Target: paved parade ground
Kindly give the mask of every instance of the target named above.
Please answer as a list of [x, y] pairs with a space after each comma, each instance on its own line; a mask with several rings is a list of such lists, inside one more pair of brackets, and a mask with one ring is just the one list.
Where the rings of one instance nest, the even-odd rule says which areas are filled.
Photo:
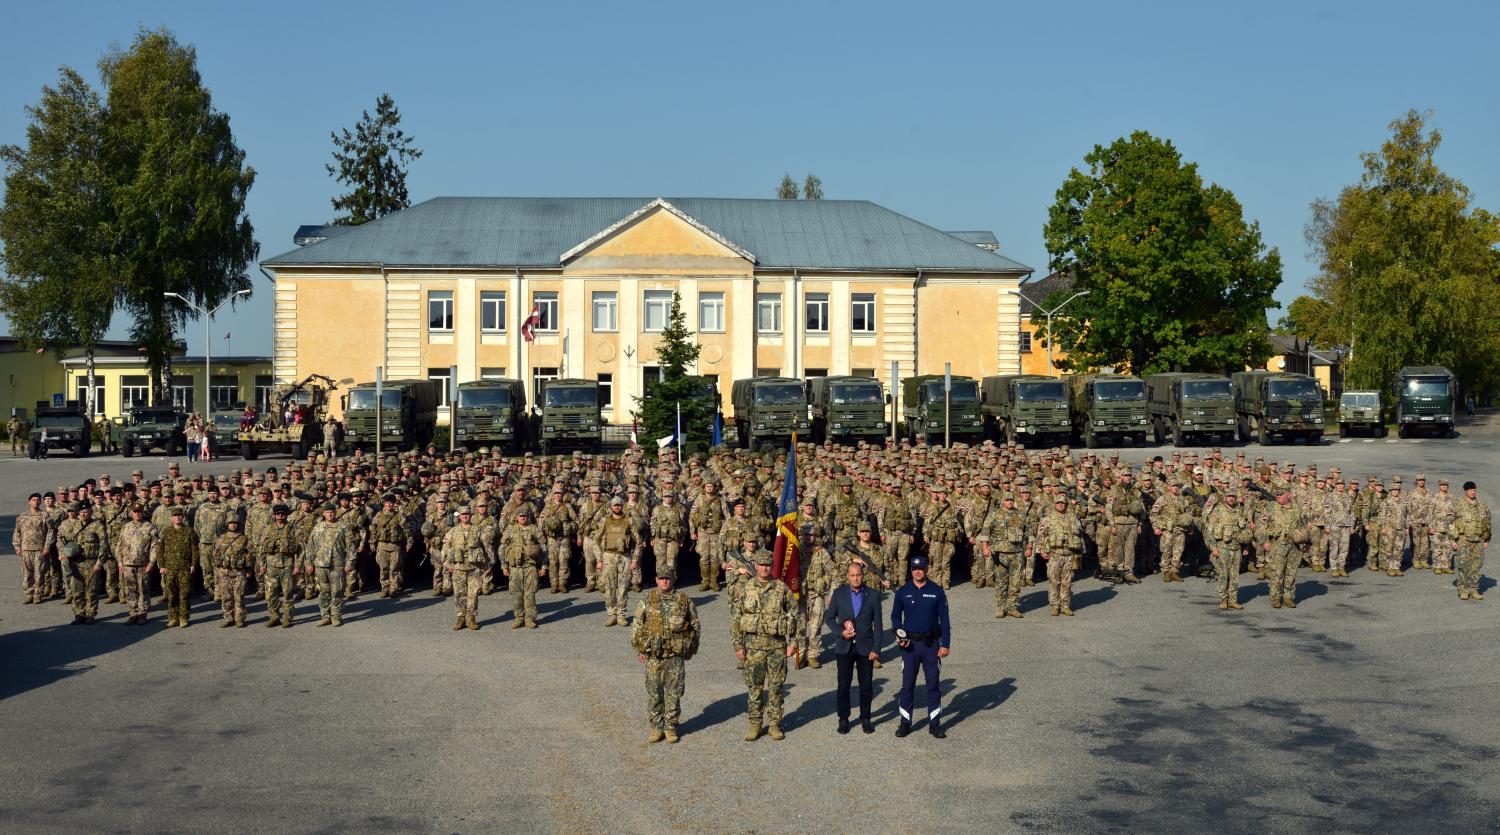
[[[10, 832], [141, 831], [206, 832], [550, 831], [591, 832], [717, 831], [1154, 832], [1493, 831], [1500, 819], [1500, 593], [1483, 603], [1460, 602], [1449, 578], [1415, 570], [1398, 579], [1357, 567], [1346, 580], [1302, 570], [1296, 610], [1272, 610], [1254, 574], [1241, 575], [1243, 611], [1220, 611], [1208, 580], [1112, 587], [1085, 576], [1074, 584], [1075, 618], [1046, 617], [1045, 581], [1024, 591], [1024, 620], [994, 620], [992, 592], [963, 583], [953, 588], [954, 651], [942, 670], [948, 739], [932, 739], [920, 719], [912, 737], [894, 739], [896, 663], [876, 671], [876, 735], [835, 734], [833, 664], [789, 673], [784, 741], [745, 742], [744, 690], [731, 653], [725, 601], [689, 585], [705, 629], [701, 653], [689, 663], [680, 745], [647, 745], [642, 673], [623, 629], [605, 629], [601, 595], [539, 595], [540, 629], [512, 631], [508, 594], [481, 598], [479, 632], [452, 632], [452, 602], [416, 592], [388, 601], [367, 594], [348, 607], [343, 628], [314, 629], [316, 604], [300, 602], [297, 628], [269, 630], [258, 600], [245, 629], [218, 629], [216, 606], [199, 601], [192, 628], [166, 630], [158, 596], [148, 627], [126, 627], [123, 605], [102, 603], [100, 624], [73, 628], [65, 603], [22, 606], [17, 559], [7, 553], [0, 563], [0, 828]], [[1491, 508], [1500, 494], [1500, 431], [1468, 425], [1458, 440], [1339, 442], [1266, 451], [1361, 477], [1370, 472], [1477, 480]], [[145, 465], [149, 476], [165, 469], [162, 459], [25, 460], [0, 457], [0, 543], [29, 492]], [[224, 472], [243, 463], [232, 459], [184, 471]], [[1127, 461], [1172, 451], [1166, 447], [1122, 452]]]

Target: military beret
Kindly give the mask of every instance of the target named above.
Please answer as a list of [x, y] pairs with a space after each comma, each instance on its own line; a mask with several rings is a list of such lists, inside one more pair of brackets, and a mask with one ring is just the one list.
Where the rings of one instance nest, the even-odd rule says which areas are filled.
[[278, 515], [286, 515], [289, 511], [287, 506], [283, 504], [275, 504], [272, 509], [273, 514]]
[[382, 502], [388, 502], [393, 503], [398, 499], [394, 493], [387, 493], [382, 496]]
[[1461, 486], [1464, 491], [1475, 489], [1477, 489], [1477, 485], [1473, 480], [1467, 481]]

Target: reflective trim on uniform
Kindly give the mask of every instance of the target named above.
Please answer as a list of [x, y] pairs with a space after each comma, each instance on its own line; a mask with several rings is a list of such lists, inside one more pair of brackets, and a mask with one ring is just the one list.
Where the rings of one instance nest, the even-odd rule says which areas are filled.
[[904, 720], [909, 721], [912, 719], [911, 715], [906, 709], [898, 707], [898, 710]]
[[928, 715], [929, 721], [936, 720], [939, 716], [941, 712], [941, 706], [930, 711]]

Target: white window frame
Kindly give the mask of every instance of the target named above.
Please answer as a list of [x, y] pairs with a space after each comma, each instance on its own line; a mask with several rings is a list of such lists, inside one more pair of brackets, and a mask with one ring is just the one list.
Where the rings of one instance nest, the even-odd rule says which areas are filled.
[[[234, 378], [236, 382], [232, 385], [210, 381], [209, 392], [209, 398], [205, 405], [207, 410], [211, 411], [221, 403], [232, 405], [237, 402], [241, 402], [238, 396], [240, 388], [237, 375], [214, 375], [223, 378]], [[220, 394], [227, 395], [221, 398]]]
[[[650, 289], [643, 291], [642, 302], [642, 332], [664, 332], [669, 322], [669, 318], [674, 292], [670, 290]], [[653, 308], [659, 311], [660, 321], [654, 327], [652, 323]]]
[[[533, 307], [538, 308], [540, 312], [540, 323], [535, 330], [539, 333], [557, 333], [559, 329], [560, 308], [559, 293], [555, 291], [532, 291], [532, 297]], [[529, 309], [526, 313], [529, 317]]]
[[532, 370], [533, 382], [532, 402], [539, 410], [543, 401], [543, 383], [560, 379], [558, 367], [534, 367]]
[[[851, 298], [851, 333], [869, 335], [877, 332], [877, 302], [875, 293], [852, 293]], [[862, 306], [868, 308], [865, 317], [865, 327], [857, 327], [857, 312]]]
[[596, 379], [603, 394], [601, 406], [606, 409], [612, 409], [614, 402], [614, 384], [612, 372], [598, 373]]
[[426, 378], [429, 380], [435, 380], [442, 381], [441, 394], [438, 407], [441, 409], [449, 407], [449, 400], [451, 381], [451, 369], [447, 367], [440, 368], [428, 368]]
[[[757, 333], [768, 334], [782, 334], [782, 317], [783, 299], [781, 294], [756, 294], [756, 327]], [[765, 319], [769, 316], [771, 320], [769, 324]]]
[[181, 411], [190, 412], [194, 411], [195, 400], [194, 383], [192, 375], [180, 375], [180, 379], [187, 381], [178, 383], [178, 376], [174, 375], [174, 379], [170, 383], [169, 387], [170, 399], [173, 408]]
[[[506, 291], [480, 291], [480, 316], [481, 332], [488, 334], [497, 334], [506, 332], [507, 316], [507, 296]], [[486, 314], [493, 312], [494, 325], [485, 325]]]
[[[594, 333], [613, 333], [618, 331], [618, 292], [613, 290], [606, 291], [593, 291], [591, 297], [591, 326]], [[601, 325], [601, 317], [605, 318]]]
[[506, 376], [506, 368], [502, 367], [481, 367], [479, 375], [479, 380], [493, 380], [504, 379]]
[[[429, 333], [439, 333], [448, 334], [453, 332], [454, 310], [454, 292], [447, 290], [432, 290], [427, 292], [427, 328]], [[434, 304], [440, 305], [442, 320], [446, 322], [446, 326], [434, 326]]]
[[[105, 412], [105, 397], [106, 391], [105, 378], [96, 371], [95, 378], [94, 403], [94, 414], [101, 414]], [[88, 378], [86, 373], [82, 373], [75, 380], [75, 394], [80, 408], [87, 409]]]
[[[120, 412], [123, 416], [136, 408], [143, 408], [149, 405], [151, 388], [149, 375], [127, 375], [122, 378], [120, 390]], [[133, 377], [146, 381], [140, 384], [133, 384], [126, 382]]]
[[[829, 332], [829, 314], [830, 294], [825, 292], [811, 292], [806, 294], [805, 301], [804, 323], [806, 333], [813, 334], [825, 334]], [[817, 323], [813, 322], [815, 310], [819, 319]]]
[[725, 333], [725, 293], [721, 291], [699, 292], [699, 313], [698, 330], [702, 333]]

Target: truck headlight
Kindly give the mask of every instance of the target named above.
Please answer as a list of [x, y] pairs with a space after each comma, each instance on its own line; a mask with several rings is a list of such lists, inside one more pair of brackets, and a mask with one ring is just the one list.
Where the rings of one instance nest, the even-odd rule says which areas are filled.
[[1148, 423], [1148, 419], [1144, 417], [1141, 417], [1137, 419], [1139, 424], [1144, 425]]
[[587, 431], [597, 431], [598, 429], [597, 425], [590, 425], [587, 427]]
[[458, 429], [456, 434], [459, 436], [463, 436], [467, 435], [467, 430], [462, 428]]
[[1017, 428], [1023, 428], [1027, 426], [1027, 422], [1023, 420], [1018, 420], [1016, 423]]
[[935, 421], [929, 421], [928, 426], [931, 428], [937, 428], [941, 426], [941, 422], [933, 420]]
[[833, 425], [832, 423], [832, 428], [837, 429], [841, 429], [843, 428], [842, 423], [834, 423]]
[[1105, 425], [1105, 421], [1103, 420], [1097, 420], [1094, 422], [1096, 426], [1103, 426]]
[[970, 421], [970, 426], [982, 426], [982, 420], [976, 419]]
[[1279, 418], [1271, 418], [1270, 421], [1271, 424], [1278, 424], [1281, 422]]
[[758, 423], [754, 426], [757, 430], [761, 430], [765, 429], [765, 424], [763, 423]]
[[1315, 417], [1313, 420], [1315, 424], [1322, 424], [1325, 420], [1321, 417]]
[[1451, 416], [1445, 414], [1437, 416], [1440, 422], [1447, 422], [1451, 420]]
[[1225, 421], [1225, 425], [1232, 425], [1235, 423], [1235, 419], [1231, 418], [1227, 418]]
[[544, 426], [544, 433], [556, 433], [556, 426], [548, 426]]
[[1191, 425], [1193, 422], [1191, 418], [1183, 418], [1181, 423], [1185, 425]]

